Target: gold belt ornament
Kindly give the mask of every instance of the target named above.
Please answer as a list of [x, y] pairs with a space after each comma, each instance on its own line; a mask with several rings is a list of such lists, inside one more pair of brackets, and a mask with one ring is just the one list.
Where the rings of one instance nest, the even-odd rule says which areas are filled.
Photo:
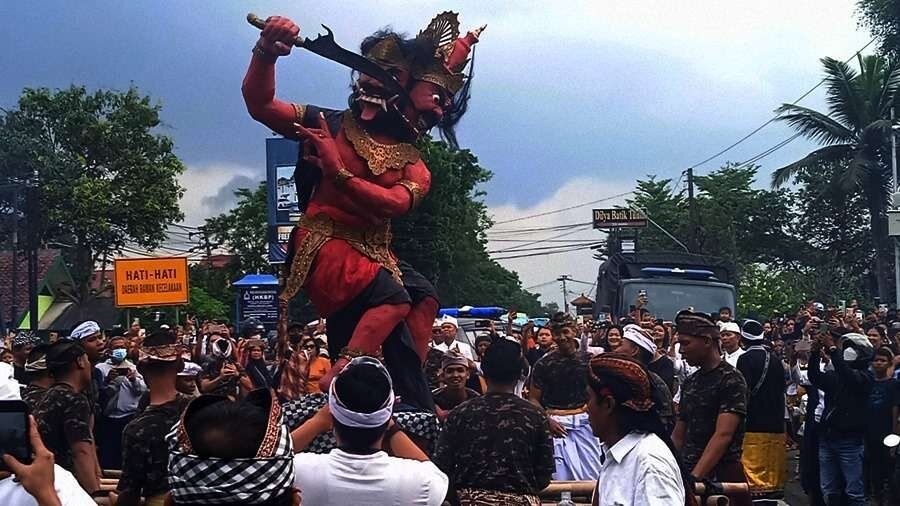
[[401, 283], [401, 273], [398, 265], [390, 250], [392, 236], [389, 223], [380, 226], [364, 229], [349, 226], [335, 221], [324, 213], [313, 216], [303, 215], [297, 226], [307, 233], [295, 250], [287, 281], [280, 297], [285, 302], [290, 300], [304, 285], [312, 264], [321, 248], [330, 239], [343, 240], [364, 256], [378, 263], [391, 272], [394, 279]]

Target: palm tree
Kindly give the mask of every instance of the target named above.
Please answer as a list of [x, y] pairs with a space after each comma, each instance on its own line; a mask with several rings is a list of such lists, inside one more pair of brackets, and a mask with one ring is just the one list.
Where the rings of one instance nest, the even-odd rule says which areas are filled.
[[825, 164], [845, 162], [836, 166], [845, 168], [834, 175], [836, 181], [847, 193], [860, 192], [867, 201], [874, 249], [878, 295], [884, 299], [888, 293], [888, 251], [886, 211], [892, 190], [892, 177], [890, 163], [890, 139], [891, 127], [890, 114], [900, 83], [900, 66], [881, 56], [872, 55], [864, 57], [858, 55], [859, 74], [846, 63], [830, 58], [823, 58], [828, 114], [792, 104], [784, 104], [776, 111], [779, 115], [778, 120], [788, 122], [799, 134], [824, 146], [810, 153], [800, 160], [779, 169], [773, 173], [772, 186], [777, 187], [787, 184], [799, 170], [808, 169], [814, 173]]

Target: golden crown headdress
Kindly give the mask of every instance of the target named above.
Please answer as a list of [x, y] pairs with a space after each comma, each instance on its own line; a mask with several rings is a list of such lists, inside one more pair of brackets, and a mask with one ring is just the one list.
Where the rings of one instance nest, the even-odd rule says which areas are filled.
[[464, 37], [460, 37], [458, 13], [446, 11], [434, 17], [426, 28], [417, 35], [417, 40], [433, 48], [433, 61], [413, 71], [413, 78], [433, 83], [447, 90], [451, 95], [455, 95], [463, 86], [466, 77], [463, 70], [468, 62], [469, 54], [473, 45], [478, 42], [480, 36], [485, 26], [469, 32]]

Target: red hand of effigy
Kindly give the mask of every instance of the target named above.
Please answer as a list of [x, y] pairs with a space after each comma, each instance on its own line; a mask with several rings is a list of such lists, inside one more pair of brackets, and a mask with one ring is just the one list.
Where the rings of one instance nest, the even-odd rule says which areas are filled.
[[331, 135], [324, 117], [320, 114], [319, 119], [319, 128], [306, 128], [299, 124], [295, 123], [294, 125], [297, 129], [297, 135], [311, 145], [313, 149], [304, 155], [304, 160], [320, 168], [325, 176], [333, 176], [344, 167], [335, 139]]

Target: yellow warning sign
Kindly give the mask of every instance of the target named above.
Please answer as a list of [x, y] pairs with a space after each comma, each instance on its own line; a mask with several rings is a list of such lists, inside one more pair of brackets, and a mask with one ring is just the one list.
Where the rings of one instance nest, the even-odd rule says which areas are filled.
[[189, 289], [187, 257], [154, 258], [122, 258], [114, 260], [115, 280], [115, 306], [123, 307], [169, 305], [180, 305], [189, 303]]

